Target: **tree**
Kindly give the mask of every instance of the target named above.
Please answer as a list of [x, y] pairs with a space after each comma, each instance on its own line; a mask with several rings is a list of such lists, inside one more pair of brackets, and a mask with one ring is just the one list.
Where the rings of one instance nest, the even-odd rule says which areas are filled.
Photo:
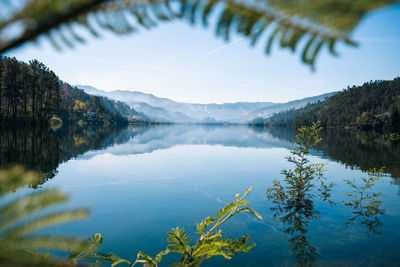
[[272, 201], [274, 205], [271, 209], [274, 214], [274, 218], [278, 217], [281, 222], [289, 226], [285, 231], [290, 237], [289, 241], [292, 246], [292, 250], [296, 257], [299, 266], [311, 266], [315, 264], [315, 259], [318, 254], [317, 250], [307, 239], [308, 226], [312, 220], [319, 218], [319, 211], [315, 209], [314, 199], [319, 198], [324, 201], [328, 201], [332, 206], [333, 202], [329, 200], [331, 191], [333, 184], [326, 184], [326, 179], [323, 175], [324, 168], [324, 164], [317, 164], [309, 163], [307, 156], [311, 148], [317, 145], [322, 140], [319, 136], [321, 129], [319, 122], [307, 127], [302, 127], [298, 129], [299, 132], [296, 136], [297, 147], [290, 152], [291, 156], [286, 157], [287, 160], [295, 165], [295, 169], [283, 170], [282, 173], [284, 177], [283, 183], [275, 179], [272, 186], [267, 188], [267, 199]]
[[17, 115], [17, 109], [19, 102], [20, 93], [17, 86], [18, 65], [18, 61], [14, 58], [7, 58], [4, 65], [4, 69], [2, 73], [2, 89], [4, 90], [4, 94], [6, 98], [6, 104], [7, 108], [6, 113], [6, 118], [8, 119], [12, 118], [15, 122]]

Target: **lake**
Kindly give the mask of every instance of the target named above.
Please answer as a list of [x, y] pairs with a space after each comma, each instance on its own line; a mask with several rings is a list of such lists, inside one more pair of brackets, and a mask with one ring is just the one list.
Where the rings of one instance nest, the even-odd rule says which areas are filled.
[[[68, 193], [72, 199], [60, 208], [88, 207], [91, 211], [88, 219], [49, 228], [41, 232], [74, 235], [84, 237], [101, 232], [105, 239], [102, 251], [111, 251], [123, 258], [134, 260], [138, 251], [154, 256], [167, 246], [167, 232], [177, 226], [185, 228], [192, 238], [196, 237], [196, 223], [211, 215], [235, 198], [235, 193], [243, 193], [250, 185], [254, 188], [247, 198], [263, 218], [262, 222], [246, 214], [239, 214], [224, 226], [223, 230], [228, 237], [251, 235], [251, 243], [257, 244], [250, 252], [236, 255], [229, 262], [220, 256], [204, 262], [204, 266], [293, 266], [300, 265], [337, 266], [398, 266], [400, 259], [400, 145], [381, 138], [379, 133], [337, 129], [328, 129], [321, 134], [324, 141], [311, 151], [310, 160], [314, 163], [325, 163], [327, 181], [335, 183], [328, 202], [317, 197], [309, 199], [306, 206], [296, 206], [277, 214], [272, 210], [274, 203], [266, 198], [266, 188], [272, 185], [274, 178], [283, 181], [282, 169], [295, 168], [285, 158], [295, 146], [295, 134], [289, 128], [263, 128], [240, 126], [178, 125], [130, 126], [124, 129], [65, 129], [55, 132], [43, 132], [35, 130], [2, 132], [1, 136], [0, 165], [20, 163], [43, 172], [42, 183], [35, 188], [21, 190], [21, 194], [44, 188], [59, 188]], [[343, 179], [354, 180], [356, 184], [363, 185], [361, 177], [368, 177], [367, 169], [384, 167], [386, 167], [380, 181], [376, 181], [368, 193], [384, 193], [376, 198], [382, 201], [382, 214], [375, 216], [353, 216], [356, 211], [343, 202], [355, 199], [344, 194], [353, 190]], [[166, 256], [161, 263], [163, 267], [179, 260], [179, 256]]]

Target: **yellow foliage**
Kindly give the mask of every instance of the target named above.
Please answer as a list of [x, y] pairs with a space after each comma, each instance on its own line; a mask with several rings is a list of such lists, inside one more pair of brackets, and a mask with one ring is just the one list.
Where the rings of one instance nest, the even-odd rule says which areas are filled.
[[86, 139], [83, 137], [74, 136], [73, 139], [74, 140], [74, 144], [75, 146], [79, 146], [86, 143]]
[[367, 117], [369, 114], [369, 112], [363, 112], [361, 116], [361, 118], [367, 118]]
[[58, 117], [55, 114], [54, 116], [50, 118], [49, 123], [50, 128], [54, 131], [59, 130], [57, 129], [61, 128], [62, 124], [62, 120]]
[[77, 123], [78, 126], [82, 127], [86, 124], [83, 120], [79, 120]]
[[86, 105], [85, 103], [78, 100], [75, 100], [75, 104], [73, 108], [74, 111], [80, 110], [84, 110], [86, 109]]

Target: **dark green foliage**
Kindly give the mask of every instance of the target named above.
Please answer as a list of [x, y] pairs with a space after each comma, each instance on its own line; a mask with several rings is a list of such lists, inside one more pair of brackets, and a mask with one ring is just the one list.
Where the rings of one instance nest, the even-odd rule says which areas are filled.
[[0, 74], [1, 78], [0, 95], [0, 120], [3, 124], [23, 122], [29, 121], [34, 122], [47, 122], [49, 118], [57, 113], [61, 99], [59, 87], [59, 80], [56, 75], [40, 62], [33, 60], [28, 64], [19, 61], [14, 58], [0, 57]]
[[[391, 109], [390, 124], [392, 130], [400, 132], [400, 105], [393, 105]], [[400, 102], [399, 100], [396, 101], [398, 101]]]
[[[356, 43], [350, 38], [350, 34], [366, 14], [383, 7], [397, 3], [397, 0], [383, 0], [379, 1], [359, 0], [348, 1], [338, 0], [324, 0], [290, 1], [271, 0], [257, 1], [217, 0], [206, 0], [202, 1], [194, 0], [139, 1], [129, 0], [124, 1], [112, 0], [76, 0], [72, 1], [56, 0], [31, 0], [18, 7], [6, 3], [0, 6], [8, 16], [0, 19], [0, 35], [4, 36], [0, 41], [0, 54], [21, 45], [26, 42], [35, 40], [42, 35], [46, 35], [56, 48], [60, 48], [61, 43], [69, 47], [73, 47], [75, 43], [84, 43], [85, 38], [74, 29], [79, 25], [95, 37], [99, 37], [99, 29], [110, 31], [119, 35], [131, 34], [141, 27], [148, 29], [156, 26], [158, 22], [170, 21], [176, 19], [184, 19], [191, 23], [201, 21], [205, 25], [209, 24], [211, 14], [217, 13], [216, 35], [228, 40], [233, 32], [240, 34], [249, 39], [253, 46], [264, 32], [268, 34], [265, 42], [266, 53], [270, 53], [273, 43], [277, 42], [280, 47], [289, 49], [294, 52], [298, 49], [300, 41], [304, 43], [301, 54], [302, 61], [314, 68], [316, 57], [324, 47], [333, 55], [337, 55], [335, 49], [336, 43], [341, 42], [355, 47]], [[21, 29], [19, 33], [9, 36], [3, 33], [17, 24]], [[133, 16], [135, 23], [129, 18]]]
[[352, 199], [349, 201], [344, 201], [344, 204], [352, 209], [352, 217], [343, 225], [349, 225], [355, 223], [356, 221], [360, 221], [360, 224], [365, 225], [368, 229], [367, 233], [370, 235], [381, 235], [377, 228], [383, 225], [379, 219], [379, 215], [385, 214], [385, 210], [381, 206], [383, 201], [378, 198], [383, 195], [381, 192], [374, 192], [372, 188], [378, 180], [380, 182], [380, 177], [383, 173], [383, 169], [377, 170], [373, 169], [369, 171], [369, 177], [367, 178], [361, 177], [362, 185], [357, 185], [356, 180], [345, 180], [346, 183], [351, 186], [352, 190], [351, 192], [346, 192], [345, 194]]
[[308, 225], [315, 219], [319, 219], [319, 211], [315, 209], [314, 199], [318, 198], [324, 201], [328, 201], [332, 206], [333, 202], [329, 201], [330, 193], [333, 184], [326, 184], [326, 179], [323, 175], [324, 168], [324, 164], [315, 164], [309, 163], [307, 156], [311, 148], [321, 142], [319, 135], [321, 128], [319, 123], [314, 123], [309, 127], [303, 127], [298, 130], [299, 132], [296, 136], [297, 147], [290, 152], [292, 156], [288, 156], [287, 160], [295, 165], [295, 169], [283, 170], [282, 173], [285, 176], [282, 184], [279, 180], [275, 179], [272, 186], [267, 189], [267, 199], [272, 201], [275, 205], [271, 208], [275, 218], [278, 217], [281, 222], [289, 226], [285, 231], [290, 237], [289, 241], [292, 245], [292, 250], [296, 257], [299, 266], [309, 266], [315, 264], [315, 258], [318, 254], [317, 250], [307, 239]]
[[387, 81], [373, 81], [365, 83], [361, 86], [356, 86], [350, 87], [331, 97], [320, 105], [315, 106], [313, 109], [298, 117], [294, 121], [294, 128], [303, 125], [309, 125], [314, 121], [319, 120], [324, 127], [334, 126], [335, 127], [358, 127], [362, 129], [393, 129], [399, 127], [400, 124], [398, 110], [400, 106], [400, 77], [393, 80]]

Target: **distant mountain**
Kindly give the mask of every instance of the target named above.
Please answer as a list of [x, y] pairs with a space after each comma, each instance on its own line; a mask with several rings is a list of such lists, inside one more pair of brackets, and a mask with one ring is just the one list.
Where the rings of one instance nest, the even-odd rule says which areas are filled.
[[243, 121], [250, 121], [269, 118], [275, 114], [282, 112], [291, 110], [295, 109], [299, 109], [304, 107], [309, 104], [313, 104], [318, 102], [323, 101], [338, 93], [339, 92], [333, 92], [325, 94], [324, 94], [312, 97], [308, 97], [303, 99], [292, 101], [285, 103], [281, 103], [273, 105], [256, 111], [250, 114], [243, 118]]
[[204, 121], [214, 120], [217, 121], [233, 121], [257, 110], [275, 104], [271, 102], [243, 102], [219, 104], [197, 104], [177, 102], [166, 98], [159, 98], [151, 94], [147, 94], [135, 91], [125, 91], [119, 90], [108, 92], [99, 90], [90, 86], [77, 86], [89, 94], [105, 96], [115, 100], [122, 101], [126, 103], [139, 112], [143, 113], [150, 118], [163, 121], [182, 122], [191, 122], [200, 123]]
[[77, 86], [90, 94], [104, 96], [118, 101], [122, 101], [126, 103], [137, 111], [142, 113], [152, 120], [157, 120], [162, 122], [193, 123], [219, 123], [223, 122], [238, 123], [246, 123], [260, 117], [266, 118], [276, 113], [290, 109], [303, 107], [309, 103], [314, 103], [322, 100], [335, 94], [335, 92], [285, 103], [259, 102], [242, 102], [218, 104], [198, 104], [177, 102], [166, 98], [159, 98], [151, 94], [147, 94], [135, 91], [129, 91], [117, 90], [109, 92], [103, 91], [90, 86], [81, 86]]
[[123, 102], [127, 104], [132, 108], [138, 112], [145, 115], [149, 119], [154, 121], [165, 122], [176, 122], [180, 123], [199, 122], [199, 120], [195, 118], [190, 117], [180, 111], [170, 110], [165, 109], [164, 107], [172, 103], [178, 103], [171, 100], [164, 98], [158, 98], [151, 94], [147, 94], [139, 92], [133, 91], [135, 92], [128, 91], [118, 90], [110, 92], [103, 91], [90, 86], [77, 86], [82, 89], [89, 94], [100, 96], [104, 96], [114, 100]]

